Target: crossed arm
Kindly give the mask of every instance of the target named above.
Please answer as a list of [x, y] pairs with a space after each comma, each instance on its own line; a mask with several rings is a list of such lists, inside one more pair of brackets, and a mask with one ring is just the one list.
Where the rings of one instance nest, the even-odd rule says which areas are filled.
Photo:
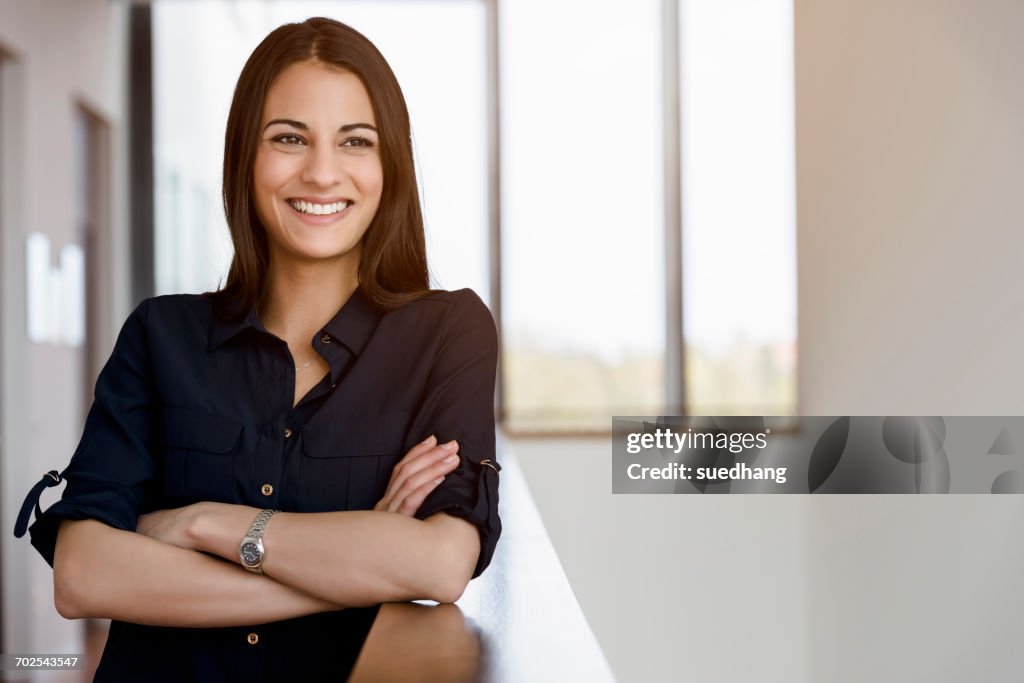
[[205, 627], [256, 624], [349, 607], [418, 599], [453, 602], [461, 595], [473, 572], [480, 550], [479, 533], [473, 524], [442, 512], [421, 521], [411, 516], [442, 473], [455, 467], [440, 461], [452, 451], [431, 443], [415, 446], [396, 468], [386, 495], [374, 510], [315, 513], [279, 513], [272, 518], [263, 537], [267, 550], [263, 576], [240, 567], [236, 548], [259, 510], [251, 506], [205, 503], [152, 513], [135, 533], [113, 528], [95, 520], [62, 521], [54, 557], [55, 599], [58, 611], [67, 618], [102, 617], [160, 626]]

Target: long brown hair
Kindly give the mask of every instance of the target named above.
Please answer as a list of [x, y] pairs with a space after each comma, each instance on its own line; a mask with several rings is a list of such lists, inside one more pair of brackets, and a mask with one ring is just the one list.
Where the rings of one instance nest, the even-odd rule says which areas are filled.
[[414, 166], [408, 110], [397, 79], [381, 53], [366, 37], [343, 23], [318, 16], [299, 23], [285, 24], [274, 30], [258, 45], [243, 67], [236, 86], [226, 126], [223, 174], [223, 205], [235, 251], [224, 287], [208, 294], [230, 316], [238, 316], [258, 302], [269, 264], [267, 234], [257, 215], [252, 194], [253, 173], [264, 103], [271, 84], [284, 69], [297, 62], [312, 61], [345, 69], [359, 77], [369, 94], [379, 131], [381, 161], [383, 170], [383, 191], [377, 212], [364, 236], [358, 275], [360, 288], [375, 305], [384, 310], [394, 309], [430, 292], [423, 223]]

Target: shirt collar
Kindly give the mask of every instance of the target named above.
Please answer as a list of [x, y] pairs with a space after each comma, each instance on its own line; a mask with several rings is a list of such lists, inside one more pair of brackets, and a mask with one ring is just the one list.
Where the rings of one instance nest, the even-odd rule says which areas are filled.
[[[359, 286], [331, 319], [315, 337], [318, 348], [325, 334], [342, 343], [357, 355], [362, 352], [377, 326], [381, 314]], [[208, 350], [213, 350], [247, 329], [252, 328], [269, 334], [256, 314], [255, 306], [251, 306], [242, 316], [229, 317], [215, 307], [212, 324], [208, 336]]]
[[376, 308], [360, 287], [356, 289], [347, 301], [324, 327], [324, 332], [347, 346], [354, 354], [358, 355], [362, 352], [376, 328], [382, 315]]

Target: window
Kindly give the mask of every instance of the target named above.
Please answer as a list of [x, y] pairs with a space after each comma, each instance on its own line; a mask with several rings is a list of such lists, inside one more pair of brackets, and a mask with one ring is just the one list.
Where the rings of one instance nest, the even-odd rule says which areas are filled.
[[684, 320], [688, 413], [700, 415], [737, 414], [768, 414], [791, 415], [796, 414], [795, 173], [792, 0], [682, 0], [680, 16], [681, 51]]
[[[322, 14], [349, 23], [375, 41], [394, 68], [409, 102], [434, 284], [447, 289], [471, 286], [491, 305], [501, 303], [504, 425], [516, 432], [608, 431], [610, 416], [664, 413], [671, 385], [685, 383], [686, 411], [692, 414], [795, 414], [795, 198], [793, 126], [792, 0], [679, 0], [678, 36], [663, 32], [663, 10], [676, 0], [520, 0], [499, 3], [501, 302], [490, 302], [488, 101], [487, 0], [391, 0], [372, 2], [189, 2], [157, 0], [153, 5], [154, 40], [157, 292], [201, 291], [218, 287], [227, 271], [231, 248], [220, 204], [223, 134], [231, 93], [244, 61], [267, 32], [282, 23]], [[680, 273], [665, 257], [666, 235], [682, 233], [684, 377], [667, 377], [669, 336], [667, 283]], [[664, 58], [679, 48], [681, 166], [678, 180], [666, 166], [665, 122], [672, 91], [663, 87]], [[664, 188], [677, 182], [682, 198], [681, 218], [666, 214]]]
[[501, 4], [503, 329], [506, 426], [519, 431], [608, 430], [612, 414], [657, 414], [664, 401], [664, 282], [661, 133], [660, 2], [654, 1], [519, 0]]

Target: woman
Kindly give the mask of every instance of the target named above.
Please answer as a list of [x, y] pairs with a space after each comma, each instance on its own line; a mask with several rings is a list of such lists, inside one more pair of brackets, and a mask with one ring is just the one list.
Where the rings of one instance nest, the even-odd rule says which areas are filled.
[[[106, 617], [114, 621], [95, 680], [250, 680], [254, 678], [304, 680], [325, 668], [336, 676], [358, 649], [344, 629], [371, 622], [374, 604], [425, 598], [451, 603], [489, 563], [499, 534], [493, 407], [497, 338], [493, 318], [473, 291], [430, 291], [406, 107], [397, 80], [380, 54], [364, 36], [333, 20], [316, 18], [276, 29], [257, 47], [241, 73], [229, 115], [225, 144], [224, 203], [235, 251], [225, 288], [214, 293], [155, 297], [142, 302], [128, 318], [98, 382], [82, 440], [65, 472], [45, 475], [25, 501], [15, 533], [23, 535], [33, 501], [37, 507], [31, 542], [54, 568], [56, 608], [67, 618]], [[43, 487], [59, 484], [62, 475], [69, 482], [61, 500], [41, 515], [37, 501]]]

